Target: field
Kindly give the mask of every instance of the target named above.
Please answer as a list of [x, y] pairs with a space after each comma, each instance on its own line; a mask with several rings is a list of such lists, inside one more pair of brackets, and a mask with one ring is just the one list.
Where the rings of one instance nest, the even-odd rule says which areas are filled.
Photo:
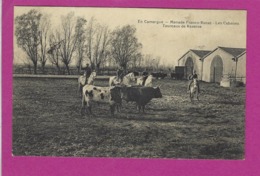
[[[13, 154], [16, 156], [66, 156], [89, 157], [116, 157], [151, 158], [176, 158], [199, 159], [244, 159], [245, 115], [245, 87], [233, 88], [223, 88], [216, 84], [201, 82], [201, 90], [200, 101], [190, 102], [186, 91], [187, 87], [187, 82], [167, 79], [154, 81], [154, 85], [161, 85], [161, 91], [164, 97], [160, 99], [153, 99], [147, 106], [146, 114], [138, 113], [134, 103], [124, 103], [122, 112], [116, 114], [113, 118], [109, 112], [109, 106], [105, 105], [98, 105], [93, 108], [96, 117], [82, 116], [80, 112], [81, 104], [81, 99], [77, 92], [77, 79], [14, 78], [13, 85], [14, 89], [13, 96]], [[106, 86], [108, 83], [99, 81], [96, 85]]]

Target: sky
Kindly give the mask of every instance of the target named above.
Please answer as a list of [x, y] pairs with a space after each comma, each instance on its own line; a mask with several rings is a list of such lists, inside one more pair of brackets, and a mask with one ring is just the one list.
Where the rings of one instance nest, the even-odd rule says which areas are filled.
[[[60, 23], [62, 14], [63, 16], [70, 12], [74, 12], [76, 16], [85, 17], [88, 22], [92, 16], [100, 23], [108, 25], [111, 30], [128, 24], [136, 26], [136, 35], [140, 43], [142, 43], [142, 54], [150, 54], [156, 57], [161, 57], [161, 64], [172, 66], [177, 66], [177, 60], [190, 49], [214, 50], [217, 46], [240, 48], [246, 48], [246, 11], [240, 10], [203, 10], [181, 9], [169, 9], [133, 8], [104, 8], [82, 7], [15, 7], [15, 11], [14, 17], [21, 15], [32, 9], [36, 9], [45, 14], [49, 14], [52, 25], [52, 29], [58, 27]], [[16, 46], [16, 42], [14, 37], [14, 63], [23, 63], [23, 60], [26, 56], [22, 50]]]

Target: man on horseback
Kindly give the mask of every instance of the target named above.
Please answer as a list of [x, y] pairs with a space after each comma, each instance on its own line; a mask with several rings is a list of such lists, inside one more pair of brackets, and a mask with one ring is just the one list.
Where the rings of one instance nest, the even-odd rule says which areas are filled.
[[122, 82], [124, 75], [124, 71], [122, 69], [118, 69], [117, 72], [117, 80], [118, 82]]
[[145, 82], [148, 77], [148, 73], [146, 69], [142, 72], [143, 81], [142, 84], [144, 87], [145, 83]]
[[84, 70], [84, 76], [86, 77], [85, 82], [85, 86], [87, 83], [88, 79], [90, 76], [92, 72], [92, 71], [88, 63], [87, 63], [85, 68], [81, 68]]
[[[195, 71], [194, 69], [193, 74], [189, 75], [188, 80], [189, 80], [188, 87], [188, 93], [190, 90], [191, 84], [192, 84], [194, 79], [197, 79], [198, 81], [198, 75], [196, 73], [196, 69]], [[197, 82], [198, 89], [198, 93], [200, 93], [200, 91], [199, 82]]]

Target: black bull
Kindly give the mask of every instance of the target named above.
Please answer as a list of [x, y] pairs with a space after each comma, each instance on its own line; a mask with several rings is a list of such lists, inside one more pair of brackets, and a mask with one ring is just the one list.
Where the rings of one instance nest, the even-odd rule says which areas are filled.
[[155, 87], [122, 87], [121, 90], [121, 95], [122, 99], [128, 102], [136, 102], [138, 107], [139, 113], [142, 108], [143, 113], [144, 112], [146, 104], [150, 102], [153, 98], [162, 98], [162, 95], [159, 87], [153, 88]]

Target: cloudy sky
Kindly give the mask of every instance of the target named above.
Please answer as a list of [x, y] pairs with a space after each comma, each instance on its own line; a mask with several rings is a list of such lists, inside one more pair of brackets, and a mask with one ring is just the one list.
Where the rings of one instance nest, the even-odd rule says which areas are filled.
[[[70, 7], [15, 7], [15, 17], [20, 15], [26, 13], [33, 8], [38, 10], [43, 13], [50, 15], [52, 26], [54, 28], [58, 27], [60, 23], [62, 14], [63, 16], [70, 12], [74, 12], [76, 16], [84, 17], [89, 21], [92, 16], [100, 23], [108, 25], [111, 30], [128, 24], [133, 25], [137, 28], [137, 35], [139, 42], [143, 43], [142, 53], [161, 57], [161, 63], [167, 65], [176, 65], [179, 58], [190, 49], [195, 49], [212, 50], [219, 46], [241, 48], [246, 48], [246, 11], [224, 10], [204, 10], [176, 9], [156, 9], [114, 8], [88, 8], [78, 7], [74, 8]], [[23, 59], [25, 55], [22, 50], [17, 47], [14, 40], [14, 63], [23, 63]]]

